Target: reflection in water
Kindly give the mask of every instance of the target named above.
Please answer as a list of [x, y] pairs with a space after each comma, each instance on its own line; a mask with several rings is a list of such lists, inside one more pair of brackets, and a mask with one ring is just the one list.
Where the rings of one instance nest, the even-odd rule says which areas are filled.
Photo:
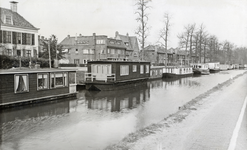
[[177, 111], [178, 107], [210, 89], [216, 85], [225, 81], [240, 72], [229, 72], [229, 74], [216, 74], [207, 76], [172, 79], [164, 79], [154, 80], [135, 85], [130, 89], [126, 89], [115, 91], [103, 91], [97, 92], [81, 90], [78, 94], [76, 100], [66, 100], [52, 103], [38, 104], [34, 106], [29, 106], [6, 110], [0, 113], [0, 130], [1, 134], [0, 145], [0, 149], [40, 150], [47, 149], [57, 149], [61, 150], [74, 149], [89, 149], [87, 150], [101, 149], [120, 140], [128, 134], [153, 123], [161, 120], [168, 115]]
[[136, 84], [136, 86], [130, 89], [119, 90], [115, 91], [86, 91], [85, 97], [88, 102], [88, 108], [91, 109], [96, 109], [114, 112], [115, 111], [120, 111], [126, 108], [136, 108], [137, 106], [138, 105], [143, 103], [144, 102], [149, 100], [150, 96], [150, 91], [147, 85], [147, 82], [144, 83]]

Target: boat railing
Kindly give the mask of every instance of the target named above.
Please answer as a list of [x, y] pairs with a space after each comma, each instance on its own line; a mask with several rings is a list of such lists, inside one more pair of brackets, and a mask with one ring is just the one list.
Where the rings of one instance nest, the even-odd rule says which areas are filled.
[[114, 74], [101, 74], [89, 73], [85, 73], [85, 81], [88, 82], [101, 82], [99, 81], [104, 82], [112, 82], [116, 81], [116, 75]]

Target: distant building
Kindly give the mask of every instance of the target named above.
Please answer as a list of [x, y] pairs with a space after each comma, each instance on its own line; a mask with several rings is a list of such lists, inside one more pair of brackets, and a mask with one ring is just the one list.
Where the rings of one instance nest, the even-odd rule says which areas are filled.
[[91, 36], [83, 36], [81, 35], [72, 37], [68, 35], [60, 44], [61, 45], [62, 45], [65, 52], [66, 52], [65, 56], [69, 63], [80, 65], [78, 64], [87, 64], [88, 61], [99, 60], [127, 60], [126, 53], [126, 48], [122, 40], [111, 38], [109, 38], [105, 35], [96, 35], [95, 33]]
[[38, 31], [39, 29], [35, 27], [19, 14], [17, 12], [17, 2], [13, 1], [10, 2], [11, 5], [11, 9], [2, 8], [0, 7], [1, 22], [0, 25], [0, 55], [18, 56], [27, 57], [37, 57], [38, 53]]
[[145, 47], [142, 53], [143, 53], [143, 58], [146, 62], [147, 61], [151, 62], [152, 65], [165, 65], [165, 48], [161, 46], [157, 45], [147, 45], [149, 46]]
[[128, 32], [126, 35], [122, 35], [118, 33], [120, 32], [116, 31], [115, 35], [115, 39], [122, 40], [126, 48], [126, 57], [131, 60], [136, 61], [140, 60], [139, 59], [139, 53], [140, 53], [137, 37], [135, 36], [129, 36]]

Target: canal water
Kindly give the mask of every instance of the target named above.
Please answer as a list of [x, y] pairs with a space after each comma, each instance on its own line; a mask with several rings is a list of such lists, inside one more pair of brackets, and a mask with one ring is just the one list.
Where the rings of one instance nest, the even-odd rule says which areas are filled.
[[231, 70], [203, 76], [191, 77], [166, 80], [162, 79], [150, 81], [140, 84], [136, 84], [130, 89], [115, 91], [106, 91], [91, 92], [84, 90], [80, 90], [75, 100], [67, 100], [47, 103], [31, 106], [20, 107], [13, 109], [5, 110], [0, 113], [1, 134], [0, 145], [0, 150], [42, 150], [46, 149], [61, 150], [75, 150], [79, 149], [96, 150], [104, 149], [107, 146], [115, 143], [119, 141], [130, 133], [149, 125], [158, 122], [169, 115], [176, 112], [180, 106], [217, 85], [239, 74], [245, 72], [245, 70]]

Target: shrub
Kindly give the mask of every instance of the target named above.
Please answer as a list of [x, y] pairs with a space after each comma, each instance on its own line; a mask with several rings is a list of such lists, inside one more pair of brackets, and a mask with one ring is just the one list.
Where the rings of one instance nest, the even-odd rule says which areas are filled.
[[[24, 67], [29, 67], [30, 57], [16, 57], [4, 55], [0, 55], [0, 69], [8, 69], [14, 67], [19, 67], [20, 63], [21, 60], [21, 66]], [[41, 58], [31, 58], [31, 61], [32, 65], [36, 64], [40, 64], [40, 67], [43, 68], [48, 68], [49, 66], [49, 60]], [[51, 63], [53, 64], [53, 60]], [[53, 68], [53, 65], [52, 66]]]

